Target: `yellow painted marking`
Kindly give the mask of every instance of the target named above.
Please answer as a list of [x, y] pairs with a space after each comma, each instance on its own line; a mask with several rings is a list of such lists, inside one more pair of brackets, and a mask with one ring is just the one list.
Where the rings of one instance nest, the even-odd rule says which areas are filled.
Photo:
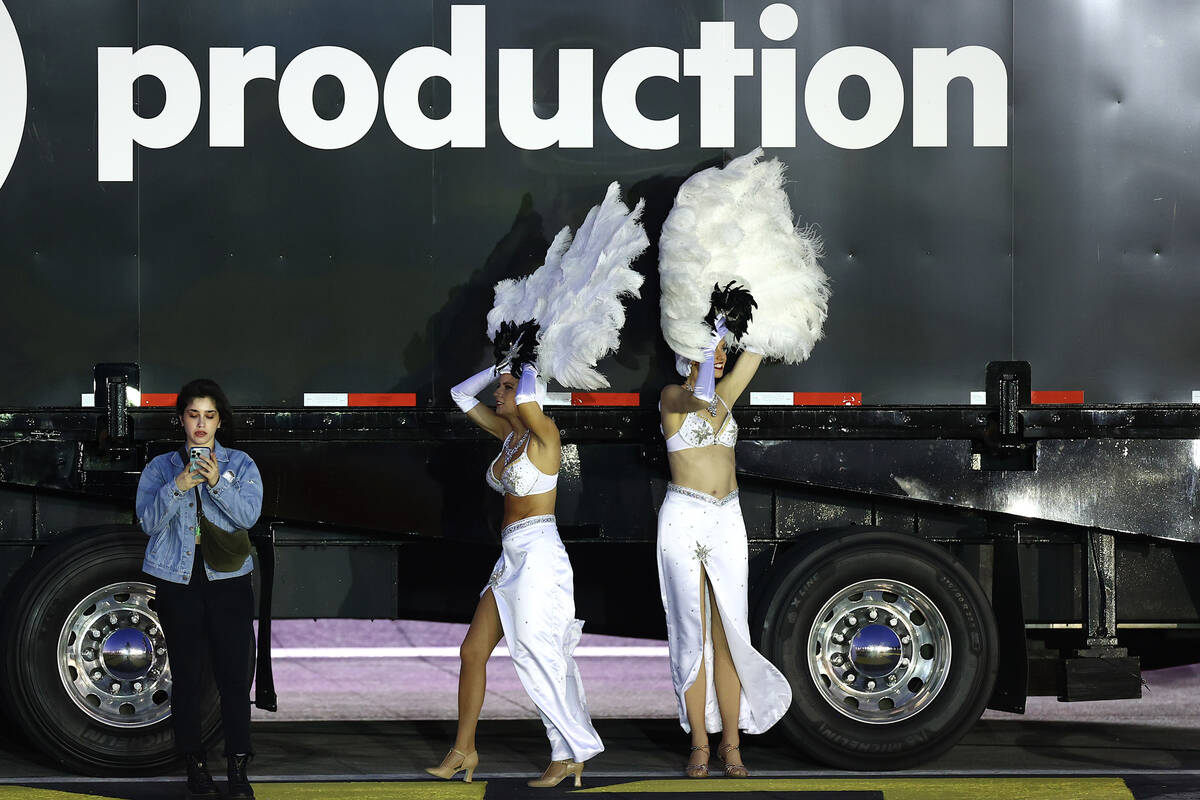
[[460, 781], [413, 781], [409, 782], [324, 782], [302, 783], [253, 783], [256, 800], [353, 800], [484, 800], [487, 785], [485, 781], [466, 782]]
[[0, 786], [0, 800], [114, 800], [109, 796], [105, 796], [62, 791], [40, 788], [9, 785]]
[[781, 779], [730, 779], [726, 778], [704, 779], [647, 780], [576, 790], [571, 794], [588, 793], [656, 793], [785, 791], [800, 792], [874, 791], [883, 793], [885, 800], [1041, 800], [1134, 800], [1132, 793], [1121, 778], [1100, 777], [1096, 778], [1036, 777], [1020, 778], [980, 777], [975, 778]]

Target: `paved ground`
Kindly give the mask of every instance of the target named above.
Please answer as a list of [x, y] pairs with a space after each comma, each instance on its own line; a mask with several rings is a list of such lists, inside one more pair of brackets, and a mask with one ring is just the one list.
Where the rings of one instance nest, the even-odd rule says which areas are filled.
[[[779, 736], [753, 737], [746, 745], [746, 759], [755, 777], [746, 782], [714, 777], [702, 782], [677, 778], [684, 755], [679, 730], [672, 720], [613, 720], [596, 723], [609, 750], [588, 764], [583, 787], [591, 791], [608, 786], [614, 796], [648, 798], [663, 793], [687, 792], [689, 797], [723, 797], [734, 789], [761, 797], [906, 800], [1181, 800], [1200, 797], [1200, 736], [1194, 731], [1092, 721], [1072, 723], [1028, 722], [1017, 719], [982, 721], [960, 744], [940, 759], [912, 770], [886, 774], [860, 774], [828, 770], [797, 755]], [[494, 720], [482, 725], [478, 744], [481, 760], [474, 784], [430, 782], [420, 768], [438, 761], [454, 730], [452, 721], [260, 723], [253, 728], [259, 755], [254, 767], [258, 796], [265, 800], [300, 800], [304, 798], [372, 798], [376, 800], [424, 800], [428, 798], [528, 798], [545, 796], [547, 791], [526, 789], [523, 781], [538, 774], [546, 763], [545, 738], [539, 722], [532, 720]], [[22, 776], [21, 786], [0, 786], [0, 798], [31, 800], [79, 800], [80, 796], [134, 799], [183, 797], [180, 778], [101, 782], [67, 776], [36, 765], [41, 781], [30, 775], [31, 762], [11, 750], [0, 754], [0, 774]], [[565, 784], [554, 795], [570, 790]]]
[[[467, 625], [405, 621], [313, 620], [287, 620], [273, 622], [274, 670], [280, 709], [274, 713], [254, 711], [254, 720], [279, 721], [348, 719], [371, 720], [422, 719], [455, 719], [458, 666], [457, 650]], [[579, 655], [578, 660], [593, 715], [598, 718], [629, 717], [670, 718], [676, 713], [665, 642], [584, 634], [577, 653], [604, 651], [615, 653], [657, 651], [657, 655], [632, 657]], [[488, 691], [482, 715], [486, 719], [516, 719], [536, 717], [535, 707], [523, 690], [508, 657], [494, 656], [488, 671]], [[361, 647], [393, 657], [354, 657]], [[312, 656], [313, 649], [339, 655], [335, 658]], [[434, 648], [446, 655], [424, 655]], [[504, 651], [506, 644], [502, 639], [498, 651]], [[293, 651], [305, 651], [291, 658]]]
[[[828, 770], [802, 757], [778, 734], [747, 738], [744, 755], [756, 778], [747, 783], [717, 777], [704, 782], [677, 780], [687, 744], [677, 722], [662, 642], [584, 636], [579, 661], [598, 728], [609, 749], [587, 765], [585, 792], [634, 799], [686, 791], [689, 797], [723, 797], [736, 790], [762, 797], [910, 800], [1105, 799], [1171, 800], [1200, 799], [1200, 714], [1196, 714], [1200, 667], [1149, 672], [1144, 700], [1062, 705], [1051, 698], [1031, 698], [1029, 715], [989, 712], [958, 746], [937, 760], [900, 773], [866, 775]], [[422, 767], [438, 762], [453, 737], [457, 662], [453, 654], [466, 626], [384, 621], [276, 621], [276, 677], [281, 713], [255, 712], [254, 734], [259, 755], [254, 765], [259, 798], [285, 800], [304, 798], [520, 798], [546, 795], [524, 787], [524, 780], [539, 773], [549, 755], [543, 732], [507, 658], [494, 658], [478, 743], [482, 759], [474, 784], [426, 782]], [[0, 745], [0, 799], [179, 798], [183, 788], [178, 778], [99, 782], [58, 772], [12, 741]]]
[[[274, 665], [280, 708], [275, 714], [254, 710], [255, 721], [450, 719], [456, 718], [457, 648], [467, 627], [463, 625], [408, 621], [288, 620], [273, 623]], [[639, 652], [639, 657], [578, 656], [592, 714], [598, 718], [673, 718], [677, 714], [664, 641], [589, 635], [585, 633], [578, 652]], [[1145, 672], [1143, 699], [1067, 704], [1050, 697], [1030, 697], [1025, 716], [988, 711], [983, 719], [1064, 722], [1096, 721], [1200, 730], [1200, 665]], [[488, 671], [488, 693], [482, 716], [486, 719], [521, 719], [535, 716], [534, 707], [522, 689], [508, 657], [494, 656]], [[359, 647], [404, 657], [367, 658], [351, 657]], [[313, 649], [326, 651], [338, 658], [312, 657]], [[436, 647], [447, 655], [424, 655]], [[288, 652], [305, 650], [299, 657], [288, 657]]]

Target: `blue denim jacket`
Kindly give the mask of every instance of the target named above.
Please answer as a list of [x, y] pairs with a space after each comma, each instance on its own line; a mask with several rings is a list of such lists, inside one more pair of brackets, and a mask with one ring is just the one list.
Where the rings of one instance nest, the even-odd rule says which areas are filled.
[[[150, 537], [142, 570], [155, 577], [181, 584], [189, 584], [195, 560], [195, 535], [197, 516], [195, 490], [180, 493], [173, 480], [185, 468], [181, 454], [177, 451], [156, 456], [141, 473], [136, 499], [136, 511], [141, 527]], [[254, 461], [242, 451], [223, 447], [219, 442], [214, 442], [214, 453], [221, 476], [213, 489], [203, 482], [199, 488], [205, 517], [224, 530], [248, 529], [255, 524], [261, 512], [263, 493], [260, 473]], [[253, 565], [252, 558], [248, 556], [242, 566], [234, 572], [218, 572], [203, 564], [209, 580], [237, 577], [249, 573]]]

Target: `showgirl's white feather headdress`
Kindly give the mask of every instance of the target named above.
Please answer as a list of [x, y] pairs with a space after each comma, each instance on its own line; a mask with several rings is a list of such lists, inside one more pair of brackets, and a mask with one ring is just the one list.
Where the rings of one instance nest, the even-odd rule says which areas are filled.
[[501, 280], [495, 287], [496, 303], [487, 316], [487, 337], [502, 348], [514, 343], [496, 342], [502, 323], [536, 322], [538, 346], [536, 364], [540, 376], [569, 388], [591, 390], [607, 387], [610, 383], [594, 368], [601, 359], [618, 348], [620, 331], [626, 319], [621, 297], [638, 297], [644, 277], [629, 266], [650, 244], [640, 221], [644, 200], [631, 211], [621, 200], [619, 183], [610, 183], [603, 202], [591, 209], [573, 239], [569, 227], [564, 227], [550, 244], [544, 264], [526, 278]]
[[[711, 306], [714, 285], [734, 281], [749, 291], [757, 305], [747, 330], [737, 343], [767, 357], [793, 364], [804, 361], [821, 335], [830, 296], [827, 277], [818, 263], [822, 244], [811, 228], [796, 228], [784, 188], [784, 165], [776, 159], [762, 161], [761, 147], [720, 167], [709, 168], [692, 176], [681, 186], [660, 237], [661, 325], [668, 344], [683, 359], [699, 361], [712, 332], [705, 320]], [[727, 347], [735, 344], [733, 332], [727, 336]]]

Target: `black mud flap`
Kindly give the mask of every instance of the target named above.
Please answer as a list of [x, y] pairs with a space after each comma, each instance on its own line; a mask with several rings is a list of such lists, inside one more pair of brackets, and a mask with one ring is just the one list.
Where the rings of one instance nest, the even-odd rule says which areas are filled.
[[254, 703], [258, 708], [273, 712], [277, 711], [277, 696], [274, 685], [271, 652], [271, 615], [273, 582], [275, 567], [274, 532], [272, 525], [256, 527], [250, 533], [251, 539], [257, 551], [260, 583], [257, 647], [255, 678], [256, 691]]

